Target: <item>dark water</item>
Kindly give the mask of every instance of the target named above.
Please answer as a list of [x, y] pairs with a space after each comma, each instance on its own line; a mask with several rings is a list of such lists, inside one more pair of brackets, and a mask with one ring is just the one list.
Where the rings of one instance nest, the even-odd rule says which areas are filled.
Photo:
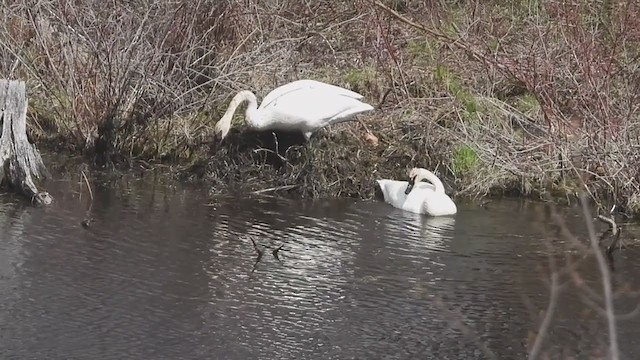
[[[429, 218], [397, 210], [379, 201], [332, 200], [328, 201], [289, 201], [264, 197], [219, 199], [211, 206], [206, 189], [162, 184], [149, 176], [143, 179], [93, 180], [94, 199], [90, 215], [95, 219], [87, 229], [80, 226], [87, 210], [89, 195], [76, 176], [47, 184], [57, 202], [47, 209], [33, 208], [10, 196], [0, 196], [0, 359], [486, 359], [492, 353], [499, 359], [526, 359], [528, 337], [537, 329], [550, 292], [545, 282], [550, 255], [564, 265], [567, 243], [543, 205], [518, 201], [495, 201], [487, 207], [462, 203], [455, 218]], [[543, 350], [553, 358], [593, 358], [607, 348], [606, 322], [582, 300], [585, 294], [570, 283], [562, 292]], [[639, 251], [631, 247], [616, 254], [614, 288], [638, 289]], [[640, 356], [640, 322], [636, 318], [618, 321], [620, 346], [627, 360]], [[600, 294], [596, 264], [591, 257], [578, 267], [578, 274]], [[570, 229], [584, 241], [585, 230], [579, 211], [568, 209], [564, 216]], [[615, 303], [620, 313], [632, 310], [638, 302], [633, 296], [621, 295]], [[256, 256], [250, 237], [265, 251], [255, 268]], [[282, 244], [277, 260], [271, 252]]]

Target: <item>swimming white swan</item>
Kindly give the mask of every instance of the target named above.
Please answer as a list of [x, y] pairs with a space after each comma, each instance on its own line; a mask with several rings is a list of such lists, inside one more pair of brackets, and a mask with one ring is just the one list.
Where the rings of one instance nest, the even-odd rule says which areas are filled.
[[[425, 214], [432, 216], [440, 216], [457, 214], [457, 208], [455, 204], [445, 192], [444, 186], [438, 177], [428, 170], [421, 168], [412, 168], [409, 174], [409, 182], [405, 181], [387, 180], [376, 180], [384, 197], [385, 202], [397, 208], [416, 213]], [[432, 183], [425, 183], [420, 181], [424, 179]]]
[[269, 93], [258, 108], [256, 96], [248, 90], [244, 90], [235, 95], [225, 113], [216, 125], [216, 131], [224, 138], [228, 133], [231, 127], [231, 121], [237, 107], [244, 102], [248, 102], [245, 118], [249, 126], [257, 130], [297, 130], [302, 131], [307, 141], [314, 131], [331, 124], [350, 120], [357, 114], [373, 110], [372, 106], [360, 101], [364, 97], [355, 92], [336, 86], [313, 80], [306, 79], [292, 82], [279, 87]]

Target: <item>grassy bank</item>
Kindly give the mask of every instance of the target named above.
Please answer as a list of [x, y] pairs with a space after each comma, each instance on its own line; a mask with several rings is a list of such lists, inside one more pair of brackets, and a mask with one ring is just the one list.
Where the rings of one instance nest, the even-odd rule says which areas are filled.
[[[276, 190], [296, 197], [339, 196], [372, 197], [375, 178], [404, 178], [410, 166], [434, 168], [456, 195], [475, 197], [504, 192], [564, 199], [585, 188], [605, 208], [614, 202], [634, 213], [640, 212], [640, 157], [637, 125], [640, 112], [640, 10], [636, 1], [536, 1], [436, 2], [392, 1], [320, 2], [310, 6], [297, 1], [153, 1], [133, 4], [117, 2], [96, 6], [90, 1], [35, 1], [17, 0], [0, 8], [0, 77], [27, 79], [30, 99], [30, 137], [42, 147], [85, 154], [99, 165], [121, 164], [136, 160], [176, 164], [182, 176], [207, 178], [218, 192], [229, 189]], [[272, 135], [244, 131], [239, 115], [229, 138], [219, 144], [213, 137], [213, 125], [237, 90], [251, 89], [261, 98], [275, 86], [300, 78], [314, 78], [359, 91], [378, 110], [361, 118], [367, 129], [357, 122], [342, 124], [318, 132], [307, 145], [291, 134], [279, 134], [277, 148]], [[379, 139], [377, 144], [364, 140], [368, 130]]]

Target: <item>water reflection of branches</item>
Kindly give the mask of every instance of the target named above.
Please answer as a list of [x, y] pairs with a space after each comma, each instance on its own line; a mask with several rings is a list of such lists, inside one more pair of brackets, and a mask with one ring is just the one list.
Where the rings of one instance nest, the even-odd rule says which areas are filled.
[[[253, 273], [256, 269], [264, 254], [264, 246], [259, 246], [252, 237], [249, 237], [253, 245], [255, 251], [257, 255], [255, 262], [252, 268], [251, 273]], [[282, 248], [283, 248], [284, 244], [281, 244], [281, 245], [273, 250], [272, 249], [272, 254], [279, 262], [280, 260], [278, 253]]]
[[258, 247], [258, 246], [254, 240], [254, 239], [250, 237], [250, 239], [257, 254], [257, 257], [254, 264], [252, 269], [251, 272], [252, 274], [256, 269], [258, 264], [262, 258], [264, 253], [262, 249]]
[[[560, 233], [559, 241], [566, 238], [567, 242], [559, 242], [568, 248], [558, 252], [558, 242], [553, 241], [554, 236], [544, 236], [544, 245], [546, 249], [546, 264], [541, 269], [543, 281], [548, 289], [546, 310], [533, 317], [538, 324], [535, 332], [530, 332], [527, 341], [528, 351], [528, 359], [550, 358], [552, 351], [545, 346], [550, 337], [555, 316], [557, 315], [561, 295], [567, 294], [567, 290], [577, 290], [578, 300], [603, 319], [607, 325], [608, 359], [620, 359], [617, 334], [617, 321], [631, 318], [640, 313], [640, 304], [629, 312], [617, 315], [614, 310], [613, 300], [623, 297], [640, 297], [640, 291], [633, 291], [623, 287], [614, 291], [611, 278], [613, 270], [613, 254], [615, 249], [620, 248], [621, 229], [614, 219], [613, 210], [608, 216], [600, 215], [594, 217], [590, 215], [586, 197], [582, 196], [581, 201], [582, 214], [587, 228], [587, 239], [581, 239], [570, 231], [560, 209], [550, 205], [550, 221], [559, 227]], [[476, 344], [486, 358], [493, 359], [497, 358], [490, 348], [476, 334], [472, 326], [466, 324], [461, 313], [451, 309], [437, 296], [434, 302], [442, 312], [451, 327], [457, 329]], [[595, 257], [600, 291], [586, 280], [581, 273], [580, 266], [589, 264]], [[598, 237], [593, 221], [599, 221], [609, 225]], [[529, 302], [525, 296], [525, 301]]]
[[589, 234], [589, 238], [592, 249], [598, 263], [602, 279], [602, 283], [604, 295], [604, 299], [606, 315], [609, 333], [610, 351], [610, 355], [612, 359], [619, 359], [619, 352], [617, 338], [616, 322], [613, 305], [613, 301], [612, 286], [610, 276], [610, 270], [603, 255], [600, 250], [598, 241], [596, 239], [595, 232], [587, 204], [587, 200], [585, 196], [581, 196], [581, 202], [584, 216]]
[[[551, 205], [551, 213], [553, 221], [559, 226], [563, 238], [567, 239], [570, 247], [579, 250], [577, 258], [569, 253], [565, 253], [566, 263], [562, 269], [558, 267], [551, 242], [545, 241], [549, 251], [548, 262], [549, 272], [547, 284], [550, 290], [549, 302], [536, 335], [531, 338], [530, 344], [529, 359], [534, 359], [540, 356], [542, 352], [542, 345], [549, 331], [550, 323], [553, 316], [559, 294], [570, 285], [574, 285], [580, 291], [579, 296], [583, 303], [606, 319], [608, 332], [609, 354], [610, 359], [619, 359], [619, 353], [616, 320], [633, 316], [640, 310], [638, 307], [626, 315], [616, 315], [613, 306], [614, 297], [622, 295], [638, 295], [627, 292], [614, 293], [611, 281], [611, 271], [613, 271], [613, 252], [619, 242], [621, 232], [614, 219], [612, 209], [609, 217], [601, 215], [595, 217], [610, 226], [597, 238], [593, 222], [594, 218], [590, 214], [586, 196], [584, 195], [580, 197], [582, 211], [587, 230], [588, 244], [576, 237], [568, 228], [563, 218], [555, 207]], [[580, 274], [578, 270], [580, 265], [593, 258], [595, 257], [600, 275], [600, 281], [602, 288], [602, 295], [590, 287]], [[613, 239], [603, 252], [601, 248], [604, 240], [609, 236]]]
[[272, 249], [272, 253], [275, 259], [276, 258], [279, 262], [280, 260], [280, 259], [278, 255], [278, 253], [282, 248], [284, 245], [285, 244], [281, 244], [279, 247], [273, 250]]
[[493, 351], [491, 351], [485, 343], [480, 340], [480, 339], [473, 329], [463, 321], [463, 316], [460, 312], [449, 310], [440, 297], [435, 297], [434, 302], [439, 309], [444, 313], [450, 327], [458, 329], [462, 334], [472, 341], [483, 353], [488, 359], [497, 360], [498, 358]]

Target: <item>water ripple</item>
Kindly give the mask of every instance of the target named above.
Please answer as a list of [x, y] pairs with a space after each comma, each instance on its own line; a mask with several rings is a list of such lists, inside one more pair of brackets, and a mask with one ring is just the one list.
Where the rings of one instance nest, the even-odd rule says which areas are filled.
[[[478, 347], [456, 325], [455, 313], [501, 358], [523, 358], [525, 340], [534, 326], [524, 298], [537, 310], [545, 307], [548, 292], [536, 269], [547, 260], [546, 239], [560, 243], [541, 210], [515, 202], [491, 203], [491, 211], [461, 205], [457, 216], [434, 218], [403, 212], [379, 201], [332, 200], [300, 201], [265, 198], [228, 198], [207, 202], [205, 191], [147, 184], [149, 179], [96, 186], [92, 215], [96, 219], [87, 230], [79, 225], [87, 210], [87, 201], [75, 195], [75, 184], [60, 182], [54, 208], [37, 209], [0, 197], [0, 354], [4, 358], [24, 358], [283, 359], [333, 359], [484, 358]], [[558, 319], [558, 332], [565, 335], [582, 313], [572, 300]], [[554, 336], [552, 341], [564, 341], [563, 345], [586, 342], [587, 335]], [[637, 262], [627, 261], [617, 275], [633, 274]], [[631, 321], [621, 337], [634, 338], [638, 327]], [[263, 252], [259, 263], [251, 238]], [[280, 247], [277, 260], [271, 252]], [[628, 355], [638, 350], [629, 346]]]

